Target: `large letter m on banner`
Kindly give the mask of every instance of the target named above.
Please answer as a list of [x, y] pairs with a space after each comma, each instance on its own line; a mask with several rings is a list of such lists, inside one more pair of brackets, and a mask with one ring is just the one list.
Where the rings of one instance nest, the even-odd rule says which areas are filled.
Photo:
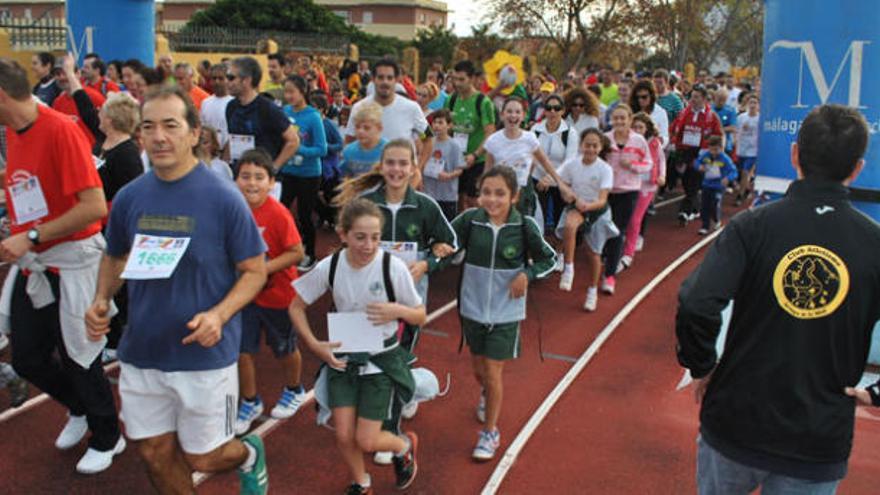
[[857, 108], [867, 108], [860, 105], [860, 98], [863, 63], [863, 52], [865, 44], [870, 44], [870, 41], [862, 40], [852, 41], [837, 68], [829, 87], [823, 68], [818, 58], [812, 41], [800, 41], [780, 40], [772, 43], [769, 48], [769, 52], [773, 52], [777, 48], [799, 50], [800, 54], [798, 89], [797, 101], [791, 108], [805, 108], [813, 105], [805, 105], [802, 100], [804, 77], [804, 63], [805, 61], [817, 92], [821, 104], [825, 104], [838, 82], [848, 59], [850, 67], [847, 105]]

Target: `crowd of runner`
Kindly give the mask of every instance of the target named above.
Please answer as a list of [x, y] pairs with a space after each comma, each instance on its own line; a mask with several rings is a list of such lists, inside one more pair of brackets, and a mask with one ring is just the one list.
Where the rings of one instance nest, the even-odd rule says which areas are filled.
[[[426, 310], [430, 277], [452, 264], [461, 266], [457, 312], [482, 393], [473, 399], [480, 428], [472, 458], [486, 462], [499, 451], [504, 362], [517, 358], [529, 284], [559, 271], [558, 290], [572, 291], [576, 256], [588, 261], [583, 309], [591, 313], [636, 263], [655, 202], [684, 193], [677, 218], [682, 227], [699, 218], [701, 236], [721, 227], [721, 198], [731, 193], [737, 205], [749, 200], [758, 155], [759, 83], [700, 72], [693, 82], [665, 69], [638, 71], [584, 67], [556, 77], [546, 68], [517, 83], [490, 86], [478, 63], [433, 64], [420, 85], [392, 59], [328, 66], [308, 56], [269, 55], [267, 74], [252, 56], [193, 66], [163, 54], [154, 68], [135, 60], [107, 62], [89, 53], [78, 68], [70, 56], [35, 55], [30, 68], [39, 82], [31, 88], [24, 68], [0, 59], [0, 124], [5, 125], [6, 197], [10, 233], [0, 245], [0, 257], [13, 266], [0, 298], [0, 345], [11, 347], [12, 365], [0, 364], [0, 383], [9, 386], [14, 407], [28, 399], [27, 381], [66, 407], [70, 415], [55, 444], [59, 449], [76, 448], [89, 432], [88, 449], [75, 468], [82, 473], [103, 472], [126, 447], [117, 417], [123, 420], [127, 439], [136, 441], [155, 489], [163, 493], [192, 492], [192, 471], [213, 472], [238, 469], [243, 493], [265, 493], [269, 483], [262, 440], [250, 431], [272, 397], [271, 417], [290, 418], [308, 401], [307, 387], [313, 387], [321, 424], [332, 420], [340, 455], [352, 477], [346, 494], [372, 493], [363, 453], [371, 453], [376, 464], [393, 464], [399, 489], [407, 489], [418, 474], [418, 436], [401, 425], [435, 394], [436, 378], [426, 370], [411, 371]], [[285, 388], [274, 392], [259, 386], [255, 367], [262, 335], [283, 369]], [[321, 340], [311, 329], [308, 307], [330, 291], [333, 300], [328, 330], [338, 341]], [[315, 384], [303, 379], [301, 346], [324, 362]], [[119, 358], [120, 415], [101, 364]], [[343, 246], [333, 254], [315, 242], [321, 228], [336, 230]], [[374, 339], [367, 343], [352, 330], [363, 330]]]

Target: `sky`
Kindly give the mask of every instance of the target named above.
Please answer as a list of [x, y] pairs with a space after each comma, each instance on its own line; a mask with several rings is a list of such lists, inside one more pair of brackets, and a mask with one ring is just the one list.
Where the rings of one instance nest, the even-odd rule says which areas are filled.
[[479, 24], [482, 17], [487, 10], [482, 6], [482, 2], [470, 0], [444, 0], [451, 12], [448, 18], [449, 27], [454, 26], [454, 31], [456, 35], [461, 36], [469, 35], [471, 31], [471, 26]]

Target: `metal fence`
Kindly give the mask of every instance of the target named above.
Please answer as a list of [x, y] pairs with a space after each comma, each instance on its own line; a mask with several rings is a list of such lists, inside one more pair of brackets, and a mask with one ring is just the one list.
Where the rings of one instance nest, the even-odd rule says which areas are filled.
[[1, 17], [0, 22], [0, 29], [6, 29], [10, 35], [10, 42], [14, 50], [44, 51], [57, 51], [66, 49], [67, 33], [66, 23], [64, 19], [46, 18], [36, 20], [27, 18]]
[[279, 46], [280, 51], [297, 51], [344, 54], [350, 39], [344, 36], [321, 34], [216, 27], [211, 26], [201, 27], [182, 27], [176, 28], [163, 28], [158, 31], [167, 37], [172, 51], [193, 52], [233, 52], [252, 53], [257, 51], [260, 45], [270, 39], [274, 40]]

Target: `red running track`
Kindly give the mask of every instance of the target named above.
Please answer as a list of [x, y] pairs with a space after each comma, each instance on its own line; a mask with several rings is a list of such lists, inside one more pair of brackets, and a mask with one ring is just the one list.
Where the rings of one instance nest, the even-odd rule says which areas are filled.
[[[673, 392], [681, 372], [674, 360], [672, 326], [677, 286], [696, 260], [675, 271], [621, 326], [552, 411], [514, 465], [498, 493], [530, 493], [547, 488], [563, 493], [692, 493], [697, 409], [689, 391]], [[651, 222], [645, 251], [637, 257], [634, 267], [618, 278], [617, 295], [600, 298], [599, 311], [588, 315], [581, 310], [585, 287], [585, 267], [579, 264], [573, 293], [559, 292], [557, 275], [532, 287], [521, 358], [508, 364], [505, 374], [505, 402], [501, 418], [502, 450], [506, 448], [542, 401], [601, 330], [644, 285], [697, 240], [695, 224], [680, 230], [673, 220], [674, 206], [667, 206]], [[479, 387], [471, 376], [468, 351], [458, 355], [459, 329], [454, 310], [431, 322], [418, 347], [419, 364], [432, 369], [444, 383], [447, 372], [453, 377], [449, 394], [422, 406], [417, 416], [404, 427], [420, 433], [420, 475], [408, 493], [479, 493], [497, 463], [476, 464], [469, 460], [479, 426], [473, 415]], [[75, 474], [73, 467], [86, 446], [59, 453], [51, 444], [65, 417], [62, 408], [50, 401], [1, 424], [0, 493], [125, 493], [129, 495], [153, 493], [134, 448], [121, 455], [107, 472], [88, 477]], [[272, 494], [310, 494], [341, 493], [350, 480], [335, 450], [332, 432], [316, 426], [314, 410], [309, 406], [265, 437]], [[850, 476], [841, 493], [867, 493], [867, 480], [880, 471], [880, 457], [865, 448], [880, 432], [875, 421], [859, 420]], [[279, 367], [266, 350], [258, 357], [259, 389], [269, 409], [280, 392]], [[432, 280], [429, 312], [453, 299], [457, 270], [449, 270]], [[198, 488], [201, 494], [237, 494], [237, 478], [233, 472], [211, 477]], [[368, 464], [376, 493], [394, 493], [392, 468]], [[327, 301], [310, 310], [311, 322], [322, 333]], [[318, 362], [305, 351], [304, 382], [309, 387]], [[542, 328], [546, 361], [539, 360], [537, 330]], [[334, 237], [324, 231], [319, 244], [327, 252]]]

